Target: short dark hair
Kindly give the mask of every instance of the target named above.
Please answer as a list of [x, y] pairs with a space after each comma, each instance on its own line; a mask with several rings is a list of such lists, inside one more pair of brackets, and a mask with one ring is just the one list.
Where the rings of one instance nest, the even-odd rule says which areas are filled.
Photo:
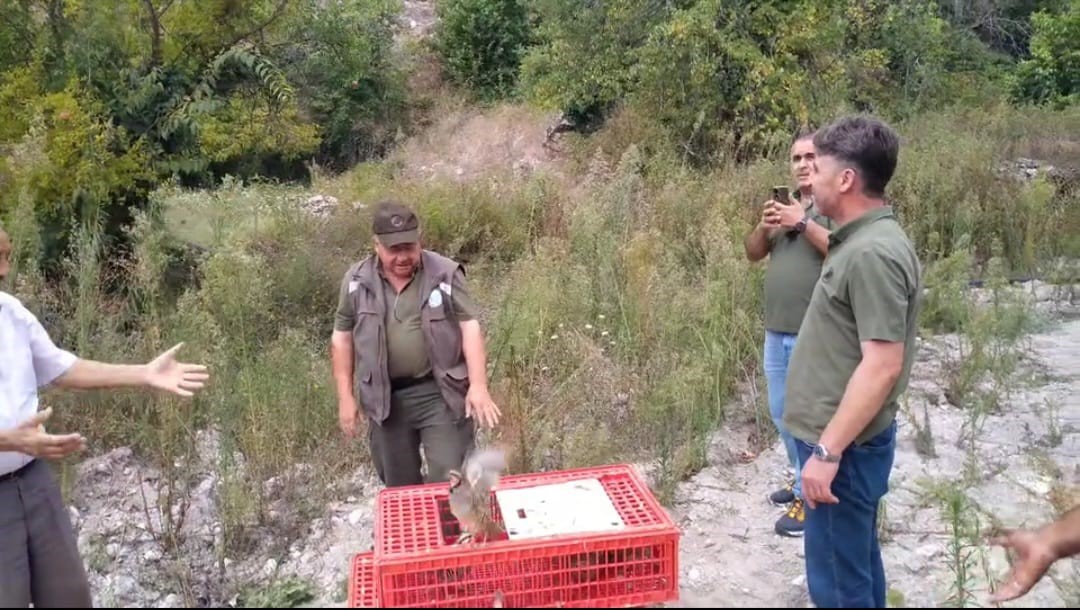
[[865, 192], [869, 195], [877, 197], [883, 196], [887, 185], [895, 172], [899, 148], [899, 138], [893, 129], [880, 120], [866, 116], [851, 116], [841, 118], [818, 131], [813, 139], [818, 156], [831, 156], [855, 166], [863, 179]]
[[795, 133], [790, 143], [792, 146], [799, 141], [809, 138], [813, 138], [816, 134], [817, 130], [808, 126], [801, 126]]

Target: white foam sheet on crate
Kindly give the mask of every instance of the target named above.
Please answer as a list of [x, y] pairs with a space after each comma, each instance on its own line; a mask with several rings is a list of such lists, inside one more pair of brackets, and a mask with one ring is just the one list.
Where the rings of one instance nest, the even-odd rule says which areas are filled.
[[591, 478], [554, 484], [545, 484], [521, 489], [496, 490], [495, 494], [509, 538], [513, 540], [568, 534], [576, 534], [618, 531], [625, 528], [625, 524], [598, 479]]

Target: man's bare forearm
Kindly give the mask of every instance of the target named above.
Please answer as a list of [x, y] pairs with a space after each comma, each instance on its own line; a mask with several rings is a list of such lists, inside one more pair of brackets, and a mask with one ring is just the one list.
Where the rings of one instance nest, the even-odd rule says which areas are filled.
[[744, 247], [747, 258], [752, 262], [756, 262], [764, 258], [769, 254], [770, 248], [769, 239], [771, 230], [762, 223], [760, 221], [755, 227], [744, 239]]
[[1066, 558], [1080, 553], [1080, 505], [1073, 508], [1060, 518], [1044, 527], [1045, 534], [1058, 558]]
[[83, 359], [77, 359], [73, 365], [64, 373], [57, 378], [54, 383], [61, 388], [85, 390], [94, 389], [107, 389], [127, 387], [136, 387], [148, 385], [148, 369], [147, 365], [113, 364]]
[[898, 358], [894, 350], [886, 357], [864, 358], [856, 368], [849, 381], [837, 410], [818, 441], [831, 453], [840, 454], [851, 444], [881, 410], [885, 400], [901, 373], [902, 365], [902, 350]]
[[332, 371], [339, 401], [348, 397], [352, 397], [353, 387], [353, 369], [354, 365], [353, 354], [353, 346], [351, 333], [344, 331], [334, 331], [332, 338], [331, 346]]
[[487, 388], [488, 384], [487, 375], [487, 368], [486, 349], [481, 327], [477, 319], [461, 322], [463, 350], [468, 370], [469, 380], [471, 387]]
[[804, 234], [808, 241], [824, 256], [828, 254], [828, 246], [830, 231], [821, 225], [818, 224], [811, 219], [808, 219]]

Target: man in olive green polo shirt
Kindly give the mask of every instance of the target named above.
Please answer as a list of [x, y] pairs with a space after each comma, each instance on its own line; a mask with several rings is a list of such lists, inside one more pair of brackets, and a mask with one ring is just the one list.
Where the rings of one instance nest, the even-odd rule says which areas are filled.
[[765, 285], [765, 337], [763, 353], [763, 367], [766, 378], [769, 409], [795, 474], [794, 481], [769, 495], [770, 501], [777, 505], [790, 505], [773, 526], [779, 536], [800, 537], [804, 530], [805, 512], [801, 492], [800, 466], [795, 441], [783, 424], [785, 382], [791, 353], [825, 255], [832, 223], [815, 208], [812, 192], [811, 173], [815, 154], [812, 130], [796, 134], [790, 149], [790, 169], [796, 186], [796, 201], [787, 203], [770, 200], [765, 204], [761, 220], [744, 240], [746, 256], [752, 263], [769, 257]]
[[809, 507], [804, 534], [806, 570], [811, 601], [818, 607], [885, 607], [886, 583], [876, 529], [879, 501], [886, 494], [895, 452], [897, 399], [906, 388], [914, 355], [922, 271], [914, 248], [883, 196], [895, 169], [899, 147], [897, 134], [874, 118], [843, 118], [817, 132], [814, 142], [816, 151], [813, 185], [817, 206], [838, 225], [830, 237], [829, 251], [793, 351], [787, 380], [784, 424], [799, 443], [803, 495]]
[[467, 291], [462, 265], [421, 247], [418, 217], [407, 207], [394, 201], [378, 204], [373, 217], [374, 255], [351, 266], [342, 280], [332, 340], [332, 359], [339, 404], [340, 427], [347, 437], [355, 436], [360, 408], [364, 409], [372, 458], [381, 480], [388, 486], [423, 484], [421, 450], [428, 465], [428, 482], [447, 482], [449, 470], [460, 468], [467, 452], [474, 446], [475, 423], [493, 427], [501, 414], [488, 393], [485, 346], [476, 308]]

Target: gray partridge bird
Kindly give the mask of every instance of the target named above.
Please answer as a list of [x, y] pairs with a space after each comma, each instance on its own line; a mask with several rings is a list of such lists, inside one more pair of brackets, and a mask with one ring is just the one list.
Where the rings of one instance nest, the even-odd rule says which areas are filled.
[[452, 513], [460, 524], [461, 533], [456, 543], [461, 544], [473, 539], [478, 536], [487, 539], [502, 533], [503, 529], [493, 516], [490, 494], [499, 481], [507, 466], [505, 452], [495, 447], [472, 452], [466, 457], [461, 471], [451, 470], [449, 474], [450, 483], [449, 506]]

